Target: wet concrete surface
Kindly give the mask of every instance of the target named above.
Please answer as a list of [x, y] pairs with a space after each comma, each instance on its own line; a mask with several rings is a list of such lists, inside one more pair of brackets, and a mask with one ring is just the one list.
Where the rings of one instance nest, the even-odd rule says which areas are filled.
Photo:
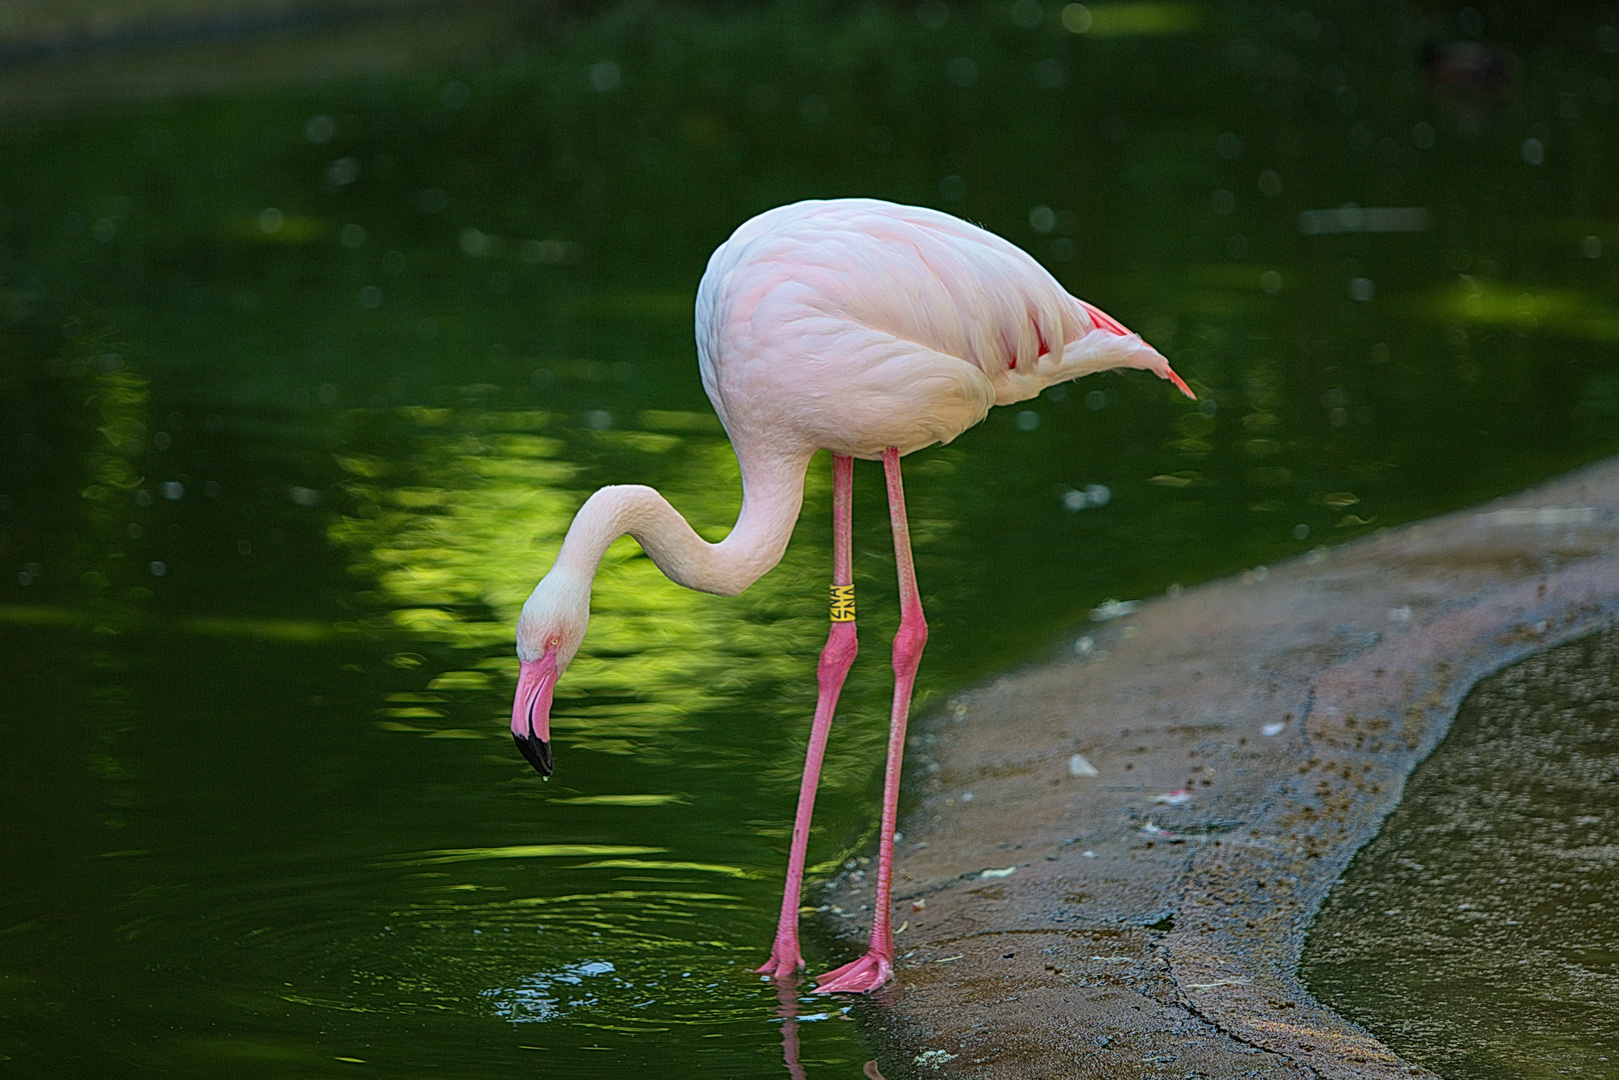
[[1399, 806], [1354, 860], [1315, 918], [1301, 962], [1304, 980], [1322, 1002], [1355, 1017], [1450, 1080], [1566, 1075], [1619, 1076], [1619, 909], [1619, 813], [1619, 627], [1528, 657], [1483, 681], [1467, 697], [1442, 744], [1413, 773]]
[[[1307, 928], [1330, 888], [1399, 801], [1407, 777], [1444, 736], [1464, 695], [1484, 676], [1544, 649], [1619, 623], [1619, 459], [1610, 459], [1514, 496], [1159, 599], [1097, 626], [1070, 659], [1012, 674], [913, 725], [906, 766], [911, 788], [896, 874], [897, 977], [865, 1013], [885, 1051], [877, 1060], [886, 1077], [1432, 1077], [1311, 997], [1296, 975]], [[866, 931], [873, 880], [856, 870], [828, 884], [824, 919], [854, 954]]]

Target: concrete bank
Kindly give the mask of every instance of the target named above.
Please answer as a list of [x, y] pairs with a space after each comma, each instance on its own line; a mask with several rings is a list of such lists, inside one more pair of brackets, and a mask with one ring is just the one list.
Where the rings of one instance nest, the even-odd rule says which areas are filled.
[[[897, 978], [863, 1014], [886, 1051], [877, 1059], [885, 1074], [987, 1078], [1102, 1077], [1431, 1077], [1313, 999], [1294, 975], [1307, 927], [1328, 890], [1399, 800], [1407, 776], [1443, 737], [1462, 698], [1481, 677], [1535, 652], [1619, 622], [1619, 458], [1497, 501], [1159, 599], [1098, 626], [1073, 660], [1010, 675], [915, 724], [907, 764], [911, 790], [896, 879]], [[824, 897], [832, 930], [858, 952], [873, 881], [857, 871], [832, 882]]]

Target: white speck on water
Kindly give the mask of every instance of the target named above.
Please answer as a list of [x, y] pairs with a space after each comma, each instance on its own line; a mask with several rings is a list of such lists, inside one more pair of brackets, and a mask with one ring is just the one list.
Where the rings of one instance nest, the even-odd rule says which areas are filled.
[[612, 61], [601, 61], [589, 67], [587, 76], [590, 89], [597, 93], [607, 93], [617, 89], [622, 82], [622, 72], [619, 65]]
[[1131, 614], [1139, 608], [1139, 601], [1121, 601], [1115, 598], [1108, 598], [1090, 612], [1091, 621], [1105, 621]]
[[1283, 722], [1273, 722], [1264, 724], [1261, 730], [1262, 735], [1269, 737], [1275, 736], [1281, 733], [1287, 725]]
[[161, 495], [168, 500], [179, 500], [184, 495], [184, 488], [181, 483], [174, 481], [169, 481], [160, 485]]
[[1099, 770], [1081, 754], [1075, 753], [1068, 759], [1068, 772], [1071, 777], [1093, 777], [1099, 775]]
[[1016, 865], [1000, 869], [986, 869], [981, 872], [979, 876], [982, 879], [989, 879], [1004, 878], [1010, 876], [1016, 872], [1017, 868]]
[[1408, 605], [1402, 605], [1388, 610], [1388, 619], [1393, 622], [1409, 622], [1412, 617], [1412, 608]]
[[1095, 851], [1087, 849], [1081, 853], [1083, 858], [1093, 859], [1098, 857]]
[[973, 801], [974, 795], [971, 791], [963, 793], [960, 797], [960, 801], [964, 803]]
[[1076, 654], [1080, 656], [1088, 656], [1095, 652], [1095, 643], [1093, 638], [1088, 635], [1085, 635], [1076, 640], [1073, 647]]
[[358, 159], [351, 157], [344, 157], [331, 162], [328, 166], [326, 172], [326, 179], [328, 184], [334, 187], [346, 186], [356, 181], [359, 177], [361, 169]]

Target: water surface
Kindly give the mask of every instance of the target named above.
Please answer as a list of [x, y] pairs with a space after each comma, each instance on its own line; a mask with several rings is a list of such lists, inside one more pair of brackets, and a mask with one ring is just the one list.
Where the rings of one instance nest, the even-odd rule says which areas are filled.
[[[763, 1076], [801, 1066], [809, 1076], [855, 1076], [870, 1054], [840, 1004], [806, 999], [789, 1034], [775, 992], [749, 975], [769, 944], [810, 710], [830, 557], [827, 468], [814, 466], [803, 517], [785, 562], [741, 598], [711, 598], [671, 586], [629, 540], [608, 552], [586, 647], [558, 692], [556, 779], [543, 784], [510, 745], [511, 625], [580, 502], [602, 483], [651, 482], [712, 539], [735, 521], [737, 468], [699, 386], [689, 309], [707, 254], [746, 216], [790, 199], [860, 194], [933, 205], [975, 220], [1028, 248], [1068, 287], [1148, 335], [1200, 393], [1197, 405], [1138, 372], [1058, 388], [906, 463], [913, 540], [931, 629], [918, 706], [1084, 636], [1092, 608], [1259, 564], [1516, 487], [1619, 447], [1613, 54], [1599, 13], [1472, 28], [1439, 11], [1174, 4], [1079, 12], [1025, 1], [1014, 6], [615, 8], [516, 30], [456, 68], [10, 117], [0, 134], [0, 706], [0, 1005], [8, 1070], [22, 1074], [323, 1075], [352, 1070], [618, 1076], [652, 1062], [662, 1075]], [[898, 618], [878, 470], [860, 465], [855, 514], [863, 648], [833, 734], [810, 861], [823, 874], [868, 850], [888, 705], [887, 639]], [[1427, 39], [1487, 42], [1514, 58], [1505, 84], [1471, 85], [1422, 62]], [[812, 939], [812, 965], [848, 959]]]

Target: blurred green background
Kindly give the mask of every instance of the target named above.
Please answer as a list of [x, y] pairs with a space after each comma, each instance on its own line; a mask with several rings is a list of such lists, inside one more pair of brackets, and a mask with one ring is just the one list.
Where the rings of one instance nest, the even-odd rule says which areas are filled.
[[[514, 616], [585, 496], [605, 482], [653, 483], [711, 539], [725, 534], [740, 501], [735, 464], [697, 380], [690, 307], [708, 253], [749, 215], [800, 198], [864, 195], [934, 206], [976, 221], [1034, 253], [1064, 285], [1146, 335], [1199, 391], [1196, 405], [1139, 372], [1062, 386], [906, 463], [918, 573], [933, 632], [919, 682], [919, 710], [1007, 665], [1088, 646], [1091, 609], [1264, 563], [1509, 490], [1619, 448], [1619, 138], [1614, 120], [1619, 41], [1614, 4], [1116, 3], [415, 4], [21, 3], [0, 1], [0, 786], [0, 1007], [7, 1070], [19, 1073], [318, 1076], [349, 1070], [615, 1076], [654, 1061], [663, 1075], [760, 1076], [784, 1069], [778, 1000], [747, 973], [768, 947], [810, 710], [830, 555], [827, 467], [814, 466], [803, 519], [785, 563], [741, 598], [717, 599], [671, 586], [628, 540], [608, 553], [587, 646], [558, 691], [556, 781], [541, 785], [506, 735]], [[856, 567], [865, 647], [835, 727], [810, 859], [822, 874], [866, 850], [879, 783], [896, 602], [880, 473], [857, 468]], [[805, 1000], [794, 1034], [810, 1076], [852, 1076], [870, 1054], [837, 1004]], [[818, 969], [845, 958], [810, 943]]]

